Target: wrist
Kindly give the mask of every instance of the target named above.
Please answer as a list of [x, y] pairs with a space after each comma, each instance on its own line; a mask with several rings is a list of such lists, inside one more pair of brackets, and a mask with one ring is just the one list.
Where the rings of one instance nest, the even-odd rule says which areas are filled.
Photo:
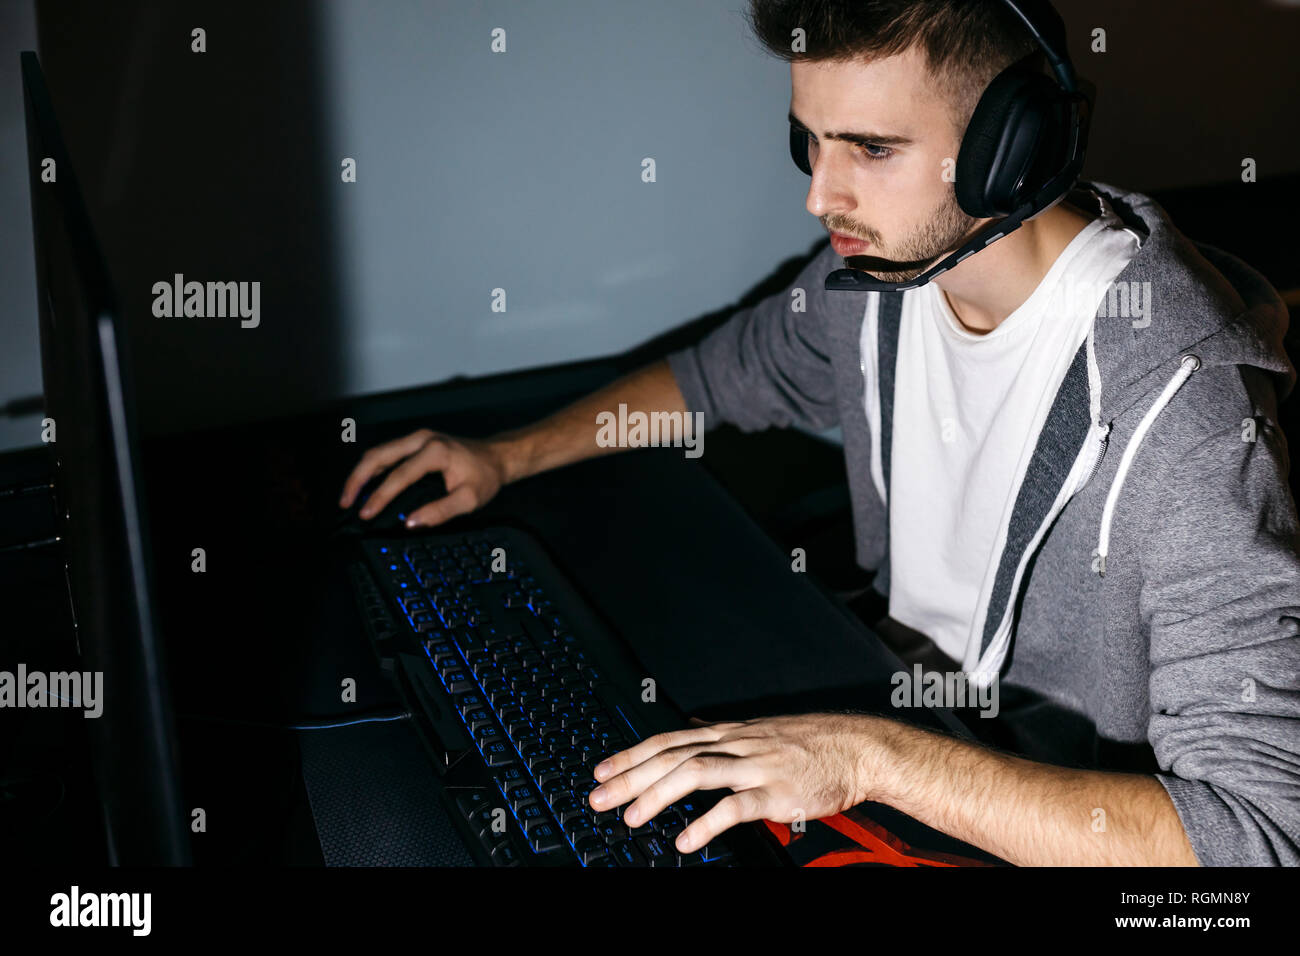
[[523, 439], [518, 433], [510, 432], [495, 436], [484, 442], [487, 452], [496, 467], [502, 485], [510, 484], [528, 476], [529, 472], [528, 461], [528, 451]]
[[868, 801], [892, 805], [897, 799], [903, 744], [900, 738], [909, 728], [891, 719], [874, 715], [864, 715], [856, 751], [858, 755], [857, 777], [859, 802]]

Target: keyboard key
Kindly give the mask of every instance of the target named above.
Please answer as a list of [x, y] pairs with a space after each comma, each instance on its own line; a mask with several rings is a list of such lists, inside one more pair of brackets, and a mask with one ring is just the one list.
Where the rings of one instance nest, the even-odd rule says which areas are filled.
[[559, 758], [559, 763], [561, 770], [568, 770], [585, 766], [580, 755], [571, 751], [562, 754]]
[[461, 658], [454, 645], [449, 642], [444, 640], [436, 642], [430, 641], [426, 643], [426, 653], [436, 666], [440, 668], [445, 664], [449, 663], [459, 665]]
[[556, 774], [550, 774], [540, 780], [539, 786], [545, 798], [549, 800], [558, 796], [572, 793], [566, 778]]
[[562, 728], [558, 719], [552, 715], [545, 713], [539, 713], [538, 716], [534, 717], [532, 723], [533, 728], [542, 739], [561, 733]]
[[503, 767], [516, 762], [514, 748], [504, 741], [498, 741], [487, 746], [481, 750], [488, 767]]
[[481, 838], [490, 842], [506, 834], [507, 829], [498, 829], [498, 824], [508, 827], [508, 822], [501, 814], [505, 813], [504, 808], [485, 805], [474, 813], [469, 819], [471, 826]]
[[638, 847], [631, 840], [624, 840], [611, 845], [609, 849], [611, 854], [619, 866], [626, 867], [644, 867], [648, 865], [647, 859]]
[[534, 827], [528, 836], [530, 845], [535, 853], [544, 853], [566, 847], [567, 842], [552, 823], [543, 823]]
[[514, 731], [510, 736], [516, 747], [522, 751], [526, 747], [539, 747], [546, 749], [537, 733], [527, 721], [517, 720], [511, 726]]
[[534, 706], [538, 706], [542, 704], [541, 696], [535, 689], [530, 689], [518, 694], [518, 703], [527, 710]]
[[506, 841], [495, 847], [491, 853], [491, 860], [495, 866], [509, 867], [521, 865], [521, 859], [518, 852], [510, 841]]
[[555, 765], [548, 750], [538, 749], [523, 755], [524, 761], [529, 770], [535, 777], [539, 775], [543, 768], [548, 769]]
[[484, 700], [479, 694], [472, 692], [453, 696], [453, 702], [457, 708], [462, 718], [471, 711], [484, 706]]
[[562, 827], [567, 822], [580, 818], [584, 826], [594, 827], [593, 814], [591, 808], [570, 791], [554, 798], [551, 803], [553, 815], [560, 820]]
[[447, 686], [450, 693], [454, 694], [468, 692], [477, 689], [472, 677], [463, 667], [456, 667], [448, 668], [441, 672], [443, 681]]
[[670, 810], [665, 810], [655, 817], [652, 823], [665, 837], [672, 841], [685, 829], [686, 824], [678, 814]]
[[715, 841], [707, 845], [700, 852], [704, 862], [708, 862], [729, 860], [733, 857], [731, 851], [719, 842]]
[[537, 802], [529, 801], [518, 806], [515, 812], [526, 833], [530, 833], [535, 826], [542, 823], [549, 823], [549, 817], [544, 808]]
[[657, 835], [635, 836], [633, 841], [651, 866], [654, 867], [677, 866], [679, 862], [677, 854], [670, 844], [666, 843], [663, 838]]
[[456, 803], [463, 816], [471, 818], [482, 808], [488, 805], [489, 799], [489, 791], [482, 789], [476, 788], [460, 794], [456, 798]]
[[453, 639], [461, 651], [467, 655], [472, 652], [485, 650], [482, 637], [472, 629], [459, 629], [453, 633]]
[[560, 770], [558, 764], [552, 759], [544, 758], [534, 764], [530, 764], [529, 769], [539, 781], [544, 774]]
[[595, 829], [598, 835], [608, 844], [613, 844], [621, 841], [625, 841], [628, 837], [628, 832], [626, 826], [618, 821], [608, 821], [602, 824], [597, 822]]
[[531, 779], [522, 768], [517, 765], [513, 765], [497, 771], [493, 776], [499, 790], [504, 794], [508, 794], [512, 788], [522, 785], [531, 785]]
[[499, 647], [508, 647], [510, 643], [510, 638], [507, 634], [494, 630], [493, 633], [485, 635], [483, 642], [486, 648], [494, 652]]

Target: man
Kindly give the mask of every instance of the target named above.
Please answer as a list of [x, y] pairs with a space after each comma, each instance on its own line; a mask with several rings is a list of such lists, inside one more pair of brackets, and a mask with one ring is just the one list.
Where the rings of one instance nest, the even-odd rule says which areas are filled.
[[[920, 636], [933, 660], [1002, 687], [1002, 723], [1019, 756], [863, 713], [815, 714], [707, 724], [643, 741], [596, 766], [595, 810], [619, 807], [634, 827], [698, 788], [734, 791], [678, 836], [677, 849], [688, 853], [740, 821], [818, 819], [867, 800], [885, 802], [936, 828], [1018, 864], [1300, 864], [1300, 554], [1277, 411], [1296, 375], [1281, 346], [1288, 316], [1276, 292], [1251, 268], [1216, 250], [1192, 245], [1149, 198], [1092, 182], [927, 284], [902, 292], [826, 292], [822, 280], [847, 256], [875, 255], [878, 279], [910, 281], [988, 222], [964, 214], [947, 175], [980, 92], [1004, 68], [1036, 48], [1000, 0], [752, 0], [754, 30], [773, 52], [791, 61], [791, 122], [806, 132], [811, 180], [806, 207], [833, 235], [787, 290], [737, 314], [705, 339], [531, 427], [478, 442], [422, 431], [368, 452], [347, 482], [341, 504], [349, 505], [368, 478], [396, 464], [361, 513], [369, 517], [424, 472], [442, 470], [450, 494], [412, 513], [410, 524], [433, 525], [483, 504], [506, 482], [605, 451], [594, 443], [596, 413], [615, 408], [704, 413], [708, 425], [843, 427], [860, 564], [872, 569], [896, 630]], [[791, 36], [803, 29], [806, 53], [791, 52]]]

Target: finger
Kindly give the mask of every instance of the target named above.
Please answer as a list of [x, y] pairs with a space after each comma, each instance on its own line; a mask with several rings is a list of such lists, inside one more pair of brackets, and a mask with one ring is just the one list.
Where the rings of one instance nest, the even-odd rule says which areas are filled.
[[768, 815], [766, 809], [769, 799], [765, 790], [759, 785], [727, 796], [678, 834], [675, 844], [676, 849], [683, 853], [693, 852], [702, 848], [724, 831], [740, 823], [763, 819]]
[[394, 463], [415, 453], [429, 441], [434, 434], [425, 428], [411, 434], [368, 450], [346, 479], [339, 505], [344, 508], [351, 506], [357, 494], [370, 478]]
[[474, 510], [478, 504], [477, 497], [473, 489], [467, 485], [462, 485], [442, 498], [422, 506], [407, 516], [406, 527], [410, 528], [437, 525], [454, 517]]
[[588, 803], [594, 810], [601, 811], [613, 809], [639, 797], [646, 788], [671, 772], [679, 765], [697, 752], [694, 748], [712, 746], [711, 742], [668, 748], [620, 774], [614, 774], [588, 795]]
[[670, 804], [698, 790], [729, 789], [742, 790], [757, 786], [762, 782], [763, 769], [755, 761], [729, 753], [710, 750], [705, 752], [697, 752], [661, 778], [652, 782], [634, 802], [624, 810], [623, 817], [629, 827], [639, 826], [652, 819]]
[[382, 511], [396, 496], [428, 472], [439, 468], [446, 461], [447, 451], [445, 444], [433, 439], [420, 451], [392, 470], [371, 496], [359, 513], [361, 518], [367, 519]]
[[[681, 776], [675, 776], [685, 764], [690, 772], [716, 769], [717, 766], [741, 759], [743, 755], [732, 748], [743, 747], [748, 751], [752, 745], [748, 742], [734, 744], [730, 742], [706, 741], [666, 750], [621, 774], [611, 778], [589, 796], [589, 802], [595, 810], [608, 810], [633, 800], [640, 802], [643, 809], [649, 807], [651, 816], [677, 797], [673, 795], [659, 802], [658, 789], [669, 779], [680, 787]], [[688, 786], [678, 796], [688, 793], [696, 787]], [[649, 818], [643, 813], [642, 820]]]
[[627, 749], [614, 753], [593, 768], [593, 776], [598, 781], [604, 781], [641, 764], [655, 755], [665, 750], [702, 741], [714, 741], [719, 735], [710, 728], [693, 728], [691, 729], [655, 734]]

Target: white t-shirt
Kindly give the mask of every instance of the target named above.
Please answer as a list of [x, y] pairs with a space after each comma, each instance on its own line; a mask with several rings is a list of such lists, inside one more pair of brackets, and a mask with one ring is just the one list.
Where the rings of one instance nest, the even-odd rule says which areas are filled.
[[1024, 472], [1054, 397], [1112, 282], [1138, 249], [1139, 235], [1124, 227], [1105, 200], [1096, 196], [1102, 213], [1068, 244], [1028, 299], [993, 330], [979, 335], [963, 329], [938, 286], [931, 283], [905, 294], [901, 313], [892, 434], [890, 490], [890, 617], [928, 636], [947, 655], [961, 662], [972, 633], [978, 600], [997, 555]]

